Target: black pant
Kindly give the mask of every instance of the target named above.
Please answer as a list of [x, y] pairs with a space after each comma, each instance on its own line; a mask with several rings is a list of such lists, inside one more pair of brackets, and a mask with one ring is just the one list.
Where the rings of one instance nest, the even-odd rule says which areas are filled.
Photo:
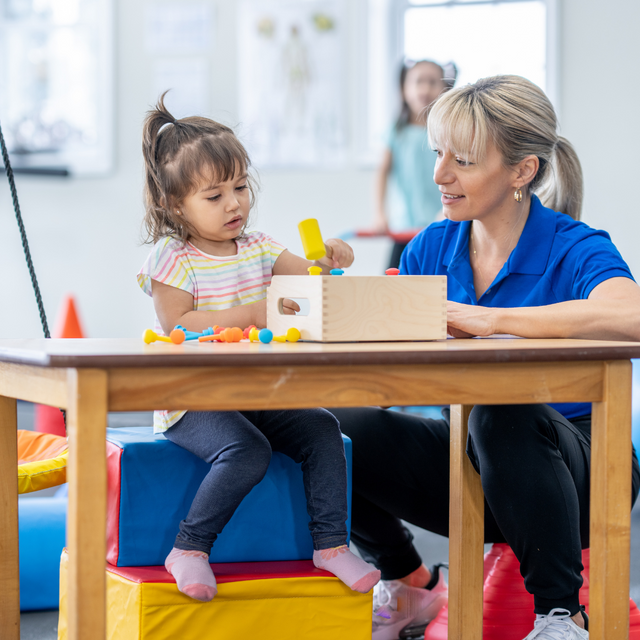
[[[548, 405], [521, 405], [517, 406], [475, 406], [470, 415], [467, 452], [476, 470], [480, 473], [485, 497], [485, 542], [508, 542], [520, 562], [527, 590], [534, 595], [536, 613], [546, 614], [554, 607], [567, 608], [574, 616], [579, 610], [579, 590], [582, 585], [581, 549], [589, 546], [590, 415], [570, 422]], [[412, 543], [412, 537], [400, 519], [441, 535], [448, 536], [449, 518], [449, 450], [450, 434], [448, 410], [443, 411], [444, 419], [433, 420], [375, 408], [331, 409], [340, 422], [341, 430], [353, 440], [353, 486], [352, 539], [366, 559], [377, 566], [386, 580], [404, 577], [419, 567], [422, 561]], [[632, 480], [634, 502], [640, 485], [640, 469], [634, 452]]]
[[399, 268], [402, 254], [408, 243], [394, 242], [389, 262], [388, 268]]

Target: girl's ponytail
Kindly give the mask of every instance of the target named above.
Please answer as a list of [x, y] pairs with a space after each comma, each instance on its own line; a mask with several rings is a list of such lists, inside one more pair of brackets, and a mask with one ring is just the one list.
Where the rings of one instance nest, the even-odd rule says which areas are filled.
[[158, 140], [161, 129], [166, 125], [175, 125], [176, 121], [163, 104], [166, 92], [161, 95], [155, 108], [148, 112], [144, 122], [142, 148], [145, 167], [145, 185], [144, 192], [147, 215], [144, 219], [148, 237], [155, 242], [158, 238], [154, 231], [158, 220], [165, 220], [173, 218], [169, 213], [162, 183], [158, 169]]
[[583, 196], [583, 177], [580, 162], [573, 146], [566, 138], [559, 136], [556, 143], [550, 166], [540, 186], [536, 189], [536, 193], [544, 205], [556, 211], [564, 212], [576, 220], [580, 219]]

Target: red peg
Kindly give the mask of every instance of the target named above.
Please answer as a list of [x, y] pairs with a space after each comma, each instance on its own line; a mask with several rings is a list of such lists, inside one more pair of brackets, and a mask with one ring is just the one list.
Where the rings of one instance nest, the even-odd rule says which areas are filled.
[[390, 268], [385, 271], [385, 273], [386, 275], [393, 276], [399, 275], [400, 271], [399, 269], [395, 268]]

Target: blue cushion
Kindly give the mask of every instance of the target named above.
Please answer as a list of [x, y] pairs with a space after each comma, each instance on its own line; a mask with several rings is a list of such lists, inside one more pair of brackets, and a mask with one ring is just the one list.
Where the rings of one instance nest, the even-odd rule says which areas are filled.
[[57, 609], [59, 602], [59, 582], [60, 558], [65, 542], [67, 503], [67, 498], [47, 497], [26, 497], [19, 500], [19, 519], [20, 607], [22, 611], [33, 610]]
[[[107, 430], [109, 469], [108, 561], [118, 566], [162, 565], [173, 545], [179, 523], [186, 515], [199, 486], [209, 469], [209, 465], [187, 451], [173, 444], [161, 435], [154, 435], [151, 426]], [[313, 551], [300, 465], [281, 453], [274, 452], [266, 476], [245, 498], [215, 543], [211, 556], [212, 563], [311, 559]], [[343, 435], [348, 469], [348, 496], [349, 518], [346, 525], [349, 531], [351, 506], [351, 441]], [[119, 506], [116, 499], [116, 477], [120, 479]]]

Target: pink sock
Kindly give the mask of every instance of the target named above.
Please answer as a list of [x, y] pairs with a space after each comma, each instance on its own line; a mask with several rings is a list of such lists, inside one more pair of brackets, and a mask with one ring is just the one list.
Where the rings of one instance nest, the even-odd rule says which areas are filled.
[[179, 591], [192, 598], [206, 602], [211, 601], [217, 593], [217, 586], [215, 578], [210, 566], [207, 553], [194, 550], [182, 550], [174, 547], [166, 559], [165, 564], [166, 569], [176, 580]]
[[363, 593], [369, 592], [380, 579], [381, 573], [372, 565], [359, 558], [350, 551], [347, 544], [334, 548], [315, 550], [313, 554], [313, 561], [315, 566], [332, 573], [353, 590]]

